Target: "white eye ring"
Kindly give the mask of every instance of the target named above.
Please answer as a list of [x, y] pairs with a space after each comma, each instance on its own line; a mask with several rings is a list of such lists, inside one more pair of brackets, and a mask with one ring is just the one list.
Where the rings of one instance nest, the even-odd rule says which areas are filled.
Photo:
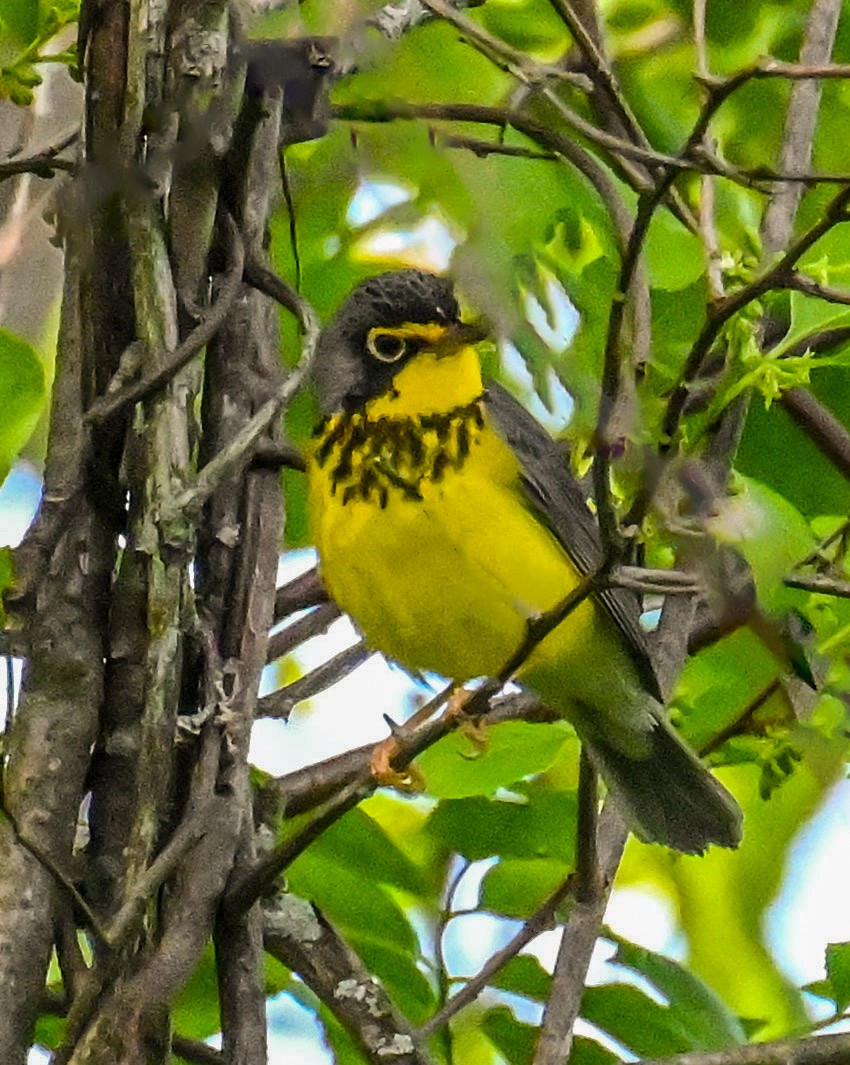
[[372, 329], [367, 337], [367, 348], [372, 355], [379, 360], [386, 363], [394, 363], [405, 355], [407, 348], [407, 344], [405, 338], [398, 335], [378, 329]]

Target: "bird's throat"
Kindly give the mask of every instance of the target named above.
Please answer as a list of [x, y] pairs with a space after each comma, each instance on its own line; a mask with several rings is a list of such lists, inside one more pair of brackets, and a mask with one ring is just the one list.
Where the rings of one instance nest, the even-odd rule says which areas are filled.
[[324, 420], [317, 430], [312, 458], [327, 479], [330, 493], [344, 504], [357, 499], [373, 502], [384, 508], [392, 496], [411, 501], [421, 499], [425, 485], [439, 483], [448, 473], [461, 469], [484, 426], [483, 403], [484, 390], [478, 358], [473, 348], [465, 346], [448, 356], [421, 352], [397, 373], [390, 388], [358, 409], [339, 413]]
[[445, 413], [473, 402], [481, 396], [483, 389], [480, 363], [474, 347], [465, 345], [449, 354], [439, 354], [423, 351], [410, 360], [395, 376], [390, 387], [383, 393], [367, 402], [366, 410], [370, 418], [397, 417]]

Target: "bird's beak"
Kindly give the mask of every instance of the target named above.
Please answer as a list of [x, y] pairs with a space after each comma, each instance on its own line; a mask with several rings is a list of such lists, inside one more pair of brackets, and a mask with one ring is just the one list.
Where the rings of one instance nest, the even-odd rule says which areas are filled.
[[440, 339], [434, 346], [435, 353], [439, 359], [456, 354], [460, 349], [478, 343], [489, 336], [490, 332], [483, 321], [466, 323], [455, 323], [447, 327]]

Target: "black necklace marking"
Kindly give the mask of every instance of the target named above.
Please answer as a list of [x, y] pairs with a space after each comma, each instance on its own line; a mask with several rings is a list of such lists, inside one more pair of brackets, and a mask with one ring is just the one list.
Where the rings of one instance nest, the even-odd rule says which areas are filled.
[[330, 462], [331, 494], [341, 488], [343, 505], [354, 499], [370, 500], [373, 496], [382, 508], [386, 507], [392, 492], [407, 500], [422, 500], [422, 482], [440, 482], [448, 469], [461, 469], [484, 426], [483, 395], [469, 403], [443, 412], [415, 416], [370, 418], [363, 409], [338, 414], [323, 419], [313, 434], [320, 441], [315, 453], [316, 463], [323, 468]]

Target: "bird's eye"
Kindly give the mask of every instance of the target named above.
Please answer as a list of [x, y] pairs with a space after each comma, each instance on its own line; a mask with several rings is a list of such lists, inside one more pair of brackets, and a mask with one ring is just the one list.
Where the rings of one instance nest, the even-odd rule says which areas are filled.
[[367, 347], [371, 354], [381, 361], [388, 363], [396, 362], [406, 353], [407, 347], [405, 338], [395, 334], [372, 329], [367, 338]]

